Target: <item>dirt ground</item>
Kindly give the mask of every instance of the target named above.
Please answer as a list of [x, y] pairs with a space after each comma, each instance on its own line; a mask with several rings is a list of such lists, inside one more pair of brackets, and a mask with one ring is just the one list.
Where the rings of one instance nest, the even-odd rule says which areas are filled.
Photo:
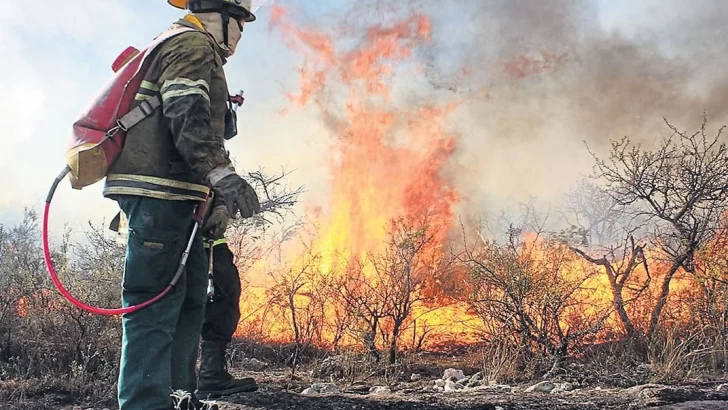
[[[519, 410], [523, 409], [546, 410], [622, 410], [654, 409], [669, 410], [728, 410], [728, 385], [718, 388], [724, 381], [717, 381], [689, 384], [678, 386], [648, 385], [626, 388], [591, 386], [578, 386], [574, 390], [555, 393], [524, 392], [533, 383], [510, 386], [510, 391], [498, 390], [483, 387], [447, 392], [431, 392], [433, 381], [430, 376], [415, 382], [399, 382], [384, 393], [369, 393], [370, 388], [379, 385], [375, 383], [350, 386], [340, 385], [341, 393], [305, 395], [300, 393], [307, 387], [311, 387], [311, 380], [300, 380], [289, 386], [286, 371], [268, 369], [260, 372], [233, 372], [238, 376], [254, 376], [261, 387], [257, 392], [236, 394], [215, 400], [221, 410], [260, 410], [267, 409], [330, 410], [372, 410], [376, 409], [407, 410], [433, 409], [444, 410], [478, 409], [489, 410]], [[104, 410], [117, 408], [113, 396], [103, 403], [80, 404], [72, 397], [62, 392], [49, 392], [41, 396], [29, 397], [21, 403], [10, 403], [2, 409]]]
[[[575, 394], [568, 397], [548, 397], [542, 394], [527, 395], [509, 394], [499, 394], [471, 392], [400, 394], [369, 396], [360, 396], [352, 394], [326, 395], [315, 397], [302, 396], [298, 394], [269, 391], [264, 391], [251, 394], [232, 396], [217, 402], [222, 410], [285, 409], [335, 410], [344, 409], [393, 409], [401, 410], [438, 409], [444, 410], [457, 409], [509, 410], [514, 409], [551, 409], [555, 410], [578, 409], [629, 409], [630, 401], [618, 396], [607, 394], [595, 395], [591, 393]], [[723, 402], [725, 407], [728, 408], [728, 402]]]
[[651, 408], [668, 410], [709, 410], [728, 409], [728, 394], [715, 395], [711, 389], [695, 386], [688, 386], [683, 396], [665, 398], [664, 402], [656, 401], [648, 395], [628, 394], [624, 389], [585, 389], [557, 394], [533, 393], [525, 393], [521, 390], [508, 393], [498, 393], [482, 391], [460, 391], [443, 393], [401, 392], [371, 395], [344, 393], [332, 395], [305, 396], [296, 393], [270, 389], [263, 387], [258, 392], [231, 396], [216, 401], [221, 410], [293, 409], [312, 410], [335, 410], [346, 409], [371, 410], [375, 409], [408, 410], [433, 409], [445, 410], [466, 409], [501, 410], [541, 409], [558, 410], [595, 409], [593, 410], [642, 409]]
[[[259, 391], [252, 393], [242, 393], [215, 400], [221, 410], [266, 410], [270, 409], [325, 410], [372, 410], [376, 409], [391, 410], [418, 410], [422, 409], [453, 410], [471, 409], [494, 410], [578, 410], [623, 410], [653, 409], [670, 410], [728, 410], [728, 393], [717, 393], [714, 387], [693, 385], [679, 386], [658, 386], [636, 394], [626, 389], [610, 389], [588, 388], [556, 394], [523, 392], [525, 386], [517, 387], [511, 393], [473, 390], [438, 393], [407, 390], [384, 394], [371, 394], [350, 392], [309, 396], [279, 388], [275, 383], [267, 384], [265, 380], [260, 380], [261, 386]], [[29, 410], [42, 409], [84, 410], [115, 409], [114, 401], [93, 407], [89, 405], [67, 404], [73, 399], [56, 393], [13, 404], [4, 408]]]

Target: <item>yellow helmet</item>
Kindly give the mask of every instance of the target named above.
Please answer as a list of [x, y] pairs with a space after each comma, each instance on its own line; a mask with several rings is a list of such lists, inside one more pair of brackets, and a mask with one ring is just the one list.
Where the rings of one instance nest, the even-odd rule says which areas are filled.
[[256, 17], [253, 13], [252, 4], [252, 0], [167, 0], [170, 5], [180, 9], [188, 9], [193, 12], [219, 12], [224, 11], [229, 14], [246, 22], [252, 22], [256, 20]]

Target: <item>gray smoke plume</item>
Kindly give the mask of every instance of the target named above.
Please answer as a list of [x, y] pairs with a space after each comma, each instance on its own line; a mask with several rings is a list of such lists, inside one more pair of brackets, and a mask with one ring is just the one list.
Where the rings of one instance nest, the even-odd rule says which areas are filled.
[[481, 207], [509, 201], [523, 201], [532, 197], [556, 203], [580, 174], [590, 173], [592, 162], [583, 141], [598, 153], [605, 153], [610, 139], [625, 136], [647, 145], [668, 133], [663, 116], [682, 129], [697, 130], [705, 111], [713, 129], [725, 123], [728, 106], [728, 73], [725, 69], [728, 3], [719, 1], [692, 2], [675, 0], [641, 2], [636, 14], [623, 14], [633, 27], [632, 32], [611, 31], [604, 26], [605, 12], [620, 15], [615, 2], [601, 9], [596, 1], [576, 0], [543, 1], [520, 0], [463, 1], [448, 2], [440, 16], [433, 16], [433, 43], [419, 51], [429, 83], [436, 89], [450, 91], [464, 100], [464, 108], [453, 123], [460, 133], [459, 152], [450, 175], [473, 204]]
[[[415, 62], [421, 66], [424, 79], [408, 93], [407, 100], [441, 102], [459, 100], [460, 108], [452, 117], [451, 126], [458, 138], [457, 151], [446, 173], [466, 200], [463, 210], [469, 213], [493, 212], [495, 208], [535, 198], [549, 204], [561, 203], [564, 194], [581, 175], [590, 173], [593, 162], [583, 142], [602, 155], [609, 146], [609, 140], [623, 136], [647, 145], [668, 134], [663, 117], [682, 129], [696, 130], [706, 112], [712, 130], [725, 122], [728, 106], [727, 33], [728, 3], [723, 1], [647, 0], [626, 8], [618, 2], [579, 0], [419, 0], [373, 0], [357, 2], [353, 8], [320, 18], [337, 23], [339, 32], [349, 34], [372, 23], [382, 23], [410, 13], [425, 13], [432, 19], [432, 41], [416, 49]], [[604, 24], [615, 16], [627, 21], [614, 31]]]

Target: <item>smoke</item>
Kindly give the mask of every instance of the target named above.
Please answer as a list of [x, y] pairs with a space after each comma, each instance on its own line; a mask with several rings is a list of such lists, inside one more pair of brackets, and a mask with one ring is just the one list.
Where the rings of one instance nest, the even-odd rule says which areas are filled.
[[595, 1], [565, 0], [542, 2], [525, 0], [451, 1], [440, 16], [433, 16], [433, 42], [419, 52], [430, 84], [435, 89], [453, 93], [463, 100], [463, 109], [453, 122], [461, 137], [451, 173], [464, 197], [470, 199], [469, 207], [484, 211], [532, 198], [557, 204], [580, 174], [590, 173], [592, 162], [583, 141], [600, 154], [604, 152], [610, 139], [625, 135], [637, 142], [648, 144], [666, 134], [663, 117], [684, 129], [695, 130], [705, 111], [715, 128], [725, 120], [727, 105], [725, 58], [728, 7], [724, 2], [649, 1], [640, 5], [636, 15], [620, 15], [632, 19], [633, 32], [618, 32], [605, 27], [610, 12], [618, 15], [619, 10], [600, 9]]
[[[463, 97], [465, 107], [457, 121], [461, 136], [455, 169], [451, 174], [472, 205], [484, 207], [501, 206], [504, 201], [524, 201], [531, 197], [550, 202], [560, 202], [561, 196], [581, 174], [590, 173], [592, 162], [583, 141], [599, 153], [605, 152], [610, 139], [625, 135], [637, 142], [649, 144], [666, 133], [662, 117], [689, 130], [695, 130], [704, 112], [719, 126], [726, 117], [726, 96], [725, 45], [727, 6], [721, 2], [691, 3], [676, 1], [645, 3], [639, 15], [646, 21], [631, 34], [606, 30], [596, 2], [573, 0], [542, 2], [522, 0], [453, 2], [466, 19], [464, 24], [455, 20], [435, 19], [433, 33], [449, 33], [441, 36], [433, 35], [434, 44], [422, 54], [433, 86], [450, 90]], [[462, 61], [462, 67], [452, 65], [451, 61]]]
[[[456, 188], [462, 201], [461, 214], [493, 214], [519, 203], [530, 201], [538, 205], [558, 207], [566, 193], [581, 176], [591, 173], [593, 161], [584, 143], [599, 154], [605, 154], [611, 139], [627, 136], [639, 143], [650, 144], [667, 134], [663, 116], [682, 129], [695, 130], [706, 112], [714, 128], [726, 121], [728, 77], [725, 69], [728, 4], [717, 0], [702, 2], [648, 0], [624, 10], [618, 3], [581, 0], [557, 0], [546, 2], [527, 0], [449, 1], [422, 0], [418, 1], [373, 0], [357, 3], [348, 10], [336, 9], [326, 16], [306, 16], [308, 24], [332, 35], [338, 46], [356, 50], [358, 38], [372, 25], [383, 25], [408, 15], [423, 14], [431, 18], [431, 36], [414, 48], [412, 62], [403, 64], [391, 80], [392, 99], [385, 103], [418, 106], [424, 101], [440, 106], [453, 102], [459, 107], [449, 118], [450, 131], [456, 138], [455, 151], [443, 173]], [[343, 103], [335, 85], [327, 86], [323, 121], [331, 126], [341, 121], [335, 108]], [[329, 78], [313, 78], [326, 84]]]

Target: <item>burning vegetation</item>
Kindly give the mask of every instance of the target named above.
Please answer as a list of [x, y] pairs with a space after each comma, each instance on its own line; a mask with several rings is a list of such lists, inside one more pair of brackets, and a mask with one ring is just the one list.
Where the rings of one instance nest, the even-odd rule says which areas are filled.
[[[250, 176], [273, 206], [270, 213], [249, 221], [237, 221], [228, 237], [244, 282], [238, 337], [247, 346], [275, 346], [273, 356], [291, 369], [291, 381], [297, 368], [318, 354], [351, 355], [386, 378], [424, 352], [476, 352], [483, 379], [491, 383], [564, 375], [575, 369], [566, 364], [591, 365], [594, 375], [582, 379], [619, 385], [679, 381], [698, 376], [725, 377], [728, 372], [728, 153], [723, 132], [704, 116], [695, 132], [670, 121], [688, 122], [685, 107], [722, 118], [725, 105], [712, 91], [701, 97], [675, 79], [692, 67], [648, 54], [637, 44], [593, 30], [592, 9], [577, 1], [565, 1], [560, 12], [541, 6], [515, 20], [516, 7], [500, 1], [487, 13], [477, 6], [472, 15], [475, 22], [517, 21], [516, 28], [533, 24], [532, 40], [505, 33], [501, 44], [483, 47], [497, 56], [485, 58], [469, 37], [468, 49], [455, 48], [456, 62], [445, 68], [437, 52], [455, 43], [436, 36], [437, 24], [422, 2], [376, 2], [375, 14], [363, 17], [355, 9], [341, 25], [318, 26], [299, 23], [294, 10], [277, 6], [271, 12], [271, 30], [301, 57], [298, 91], [288, 92], [288, 110], [312, 110], [327, 127], [331, 142], [325, 160], [329, 175], [326, 203], [301, 199], [307, 210], [304, 218], [293, 222], [293, 209], [304, 189], [286, 188], [286, 173], [270, 176], [261, 171]], [[0, 280], [7, 291], [0, 296], [0, 362], [6, 372], [39, 378], [47, 372], [113, 375], [118, 326], [116, 319], [95, 318], [61, 303], [45, 276], [38, 246], [36, 219], [33, 212], [16, 228], [0, 227]], [[73, 289], [91, 301], [114, 306], [124, 251], [98, 227], [88, 231], [95, 238], [74, 253], [66, 238], [55, 255]], [[567, 194], [551, 202], [548, 213], [535, 202], [509, 208], [499, 218], [487, 191], [503, 187], [509, 197], [529, 188], [540, 192], [568, 187]], [[564, 162], [593, 166], [589, 178], [555, 178]], [[329, 374], [340, 378], [368, 378], [352, 365]], [[69, 329], [63, 347], [46, 334], [54, 325]], [[629, 70], [600, 63], [625, 56]], [[32, 359], [43, 351], [59, 355], [53, 363]], [[521, 155], [505, 166], [505, 144]], [[89, 398], [96, 393], [82, 382], [75, 387]], [[607, 375], [605, 367], [624, 369], [624, 376]], [[548, 24], [534, 18], [539, 12], [554, 20]], [[665, 116], [658, 131], [652, 122]], [[574, 129], [567, 131], [554, 124], [561, 122]], [[632, 137], [614, 137], [627, 129]], [[572, 144], [578, 135], [580, 152]]]
[[[335, 137], [330, 148], [330, 202], [312, 218], [315, 231], [298, 236], [305, 248], [288, 247], [284, 259], [249, 273], [253, 278], [265, 273], [269, 286], [248, 288], [258, 296], [247, 298], [241, 308], [250, 314], [240, 327], [240, 337], [255, 335], [269, 341], [294, 343], [296, 350], [291, 360], [310, 346], [360, 349], [378, 361], [386, 349], [388, 362], [394, 364], [400, 351], [436, 350], [477, 343], [505, 345], [525, 362], [536, 356], [550, 358], [555, 370], [562, 359], [593, 344], [628, 340], [651, 341], [663, 331], [687, 331], [697, 318], [683, 313], [684, 291], [696, 280], [697, 252], [722, 236], [721, 222], [728, 197], [728, 160], [720, 130], [711, 136], [706, 124], [695, 134], [687, 134], [666, 121], [667, 137], [649, 147], [620, 138], [609, 147], [585, 148], [594, 158], [594, 179], [580, 181], [569, 195], [558, 217], [541, 215], [532, 206], [500, 233], [483, 225], [458, 221], [455, 210], [462, 199], [449, 168], [463, 138], [447, 121], [458, 108], [470, 102], [463, 95], [451, 94], [448, 98], [403, 102], [395, 97], [397, 69], [419, 73], [417, 48], [430, 46], [432, 24], [427, 16], [416, 13], [359, 28], [360, 37], [340, 39], [315, 28], [297, 25], [282, 7], [275, 9], [271, 23], [291, 48], [303, 54], [299, 93], [290, 94], [291, 102], [300, 107], [311, 105], [319, 111]], [[501, 65], [496, 77], [514, 82], [564, 69], [569, 54], [538, 53], [529, 56], [521, 55]], [[723, 345], [722, 330], [713, 342]], [[715, 300], [705, 292], [699, 299]]]

